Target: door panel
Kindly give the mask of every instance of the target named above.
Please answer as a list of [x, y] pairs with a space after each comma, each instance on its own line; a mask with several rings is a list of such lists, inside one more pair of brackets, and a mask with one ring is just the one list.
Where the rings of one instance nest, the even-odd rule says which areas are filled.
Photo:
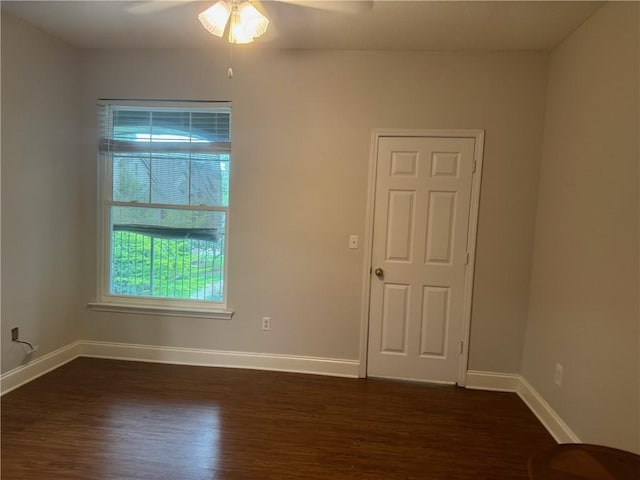
[[426, 236], [427, 234], [425, 263], [451, 263], [452, 243], [454, 233], [453, 228], [455, 224], [455, 216], [456, 192], [449, 192], [433, 191], [429, 193]]
[[421, 324], [421, 337], [420, 355], [438, 356], [440, 357], [445, 356], [446, 336], [446, 328], [448, 324], [449, 316], [449, 288], [426, 286], [423, 289]]
[[459, 344], [463, 337], [464, 286], [467, 255], [467, 242], [475, 141], [471, 138], [419, 137], [379, 137], [378, 149], [372, 256], [372, 270], [379, 268], [385, 272], [380, 276], [372, 274], [370, 300], [368, 357], [368, 375], [374, 376], [455, 383], [461, 358]]
[[414, 211], [414, 206], [415, 192], [409, 191], [390, 190], [389, 194], [387, 226], [386, 257], [387, 261], [403, 261], [410, 262], [411, 258], [413, 235]]
[[387, 353], [406, 354], [406, 345], [407, 341], [406, 337], [408, 317], [408, 303], [410, 292], [410, 285], [384, 284], [384, 290], [382, 324], [382, 338], [381, 351]]

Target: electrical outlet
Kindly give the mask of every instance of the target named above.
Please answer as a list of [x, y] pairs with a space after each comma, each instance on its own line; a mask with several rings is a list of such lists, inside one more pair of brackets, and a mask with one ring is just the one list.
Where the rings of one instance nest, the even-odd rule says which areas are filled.
[[262, 330], [265, 331], [270, 331], [271, 329], [271, 318], [269, 317], [263, 317], [262, 320]]
[[556, 363], [555, 374], [555, 384], [559, 386], [561, 386], [562, 385], [563, 369], [562, 365], [558, 363]]
[[19, 338], [19, 328], [17, 327], [15, 327], [11, 329], [11, 337], [12, 341], [17, 341]]

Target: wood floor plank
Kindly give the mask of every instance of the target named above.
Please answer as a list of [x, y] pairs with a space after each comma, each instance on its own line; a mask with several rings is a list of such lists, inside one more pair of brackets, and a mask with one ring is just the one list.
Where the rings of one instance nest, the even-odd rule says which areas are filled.
[[346, 480], [445, 479], [527, 479], [527, 460], [532, 454], [556, 443], [516, 394], [467, 390], [453, 387], [375, 380], [360, 380], [274, 372], [171, 365], [80, 358], [2, 397], [1, 414], [1, 479], [183, 480], [334, 479]]

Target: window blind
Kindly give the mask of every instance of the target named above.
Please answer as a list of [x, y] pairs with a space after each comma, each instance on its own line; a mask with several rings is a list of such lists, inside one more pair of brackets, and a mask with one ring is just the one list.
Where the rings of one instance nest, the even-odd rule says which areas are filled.
[[101, 120], [101, 131], [99, 149], [100, 153], [121, 153], [144, 152], [154, 153], [171, 152], [188, 154], [193, 153], [231, 153], [230, 118], [230, 107], [200, 107], [190, 110], [183, 107], [154, 107], [122, 106], [115, 104], [99, 104]]
[[119, 202], [135, 202], [139, 204], [227, 206], [228, 202], [228, 182], [221, 181], [221, 175], [228, 171], [231, 149], [230, 106], [166, 107], [151, 107], [110, 104], [100, 104], [101, 129], [100, 133], [99, 152], [111, 162], [112, 178], [112, 200]]

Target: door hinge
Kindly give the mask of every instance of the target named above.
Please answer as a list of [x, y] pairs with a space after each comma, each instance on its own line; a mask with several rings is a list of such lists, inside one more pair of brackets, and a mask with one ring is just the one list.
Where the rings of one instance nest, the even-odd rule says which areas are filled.
[[470, 253], [468, 252], [466, 252], [466, 256], [465, 265], [468, 265], [470, 260]]
[[463, 350], [464, 344], [463, 340], [460, 340], [459, 345], [460, 343], [460, 355], [464, 354], [463, 353]]
[[472, 173], [475, 173], [476, 171], [476, 166], [477, 162], [474, 160], [472, 168]]

